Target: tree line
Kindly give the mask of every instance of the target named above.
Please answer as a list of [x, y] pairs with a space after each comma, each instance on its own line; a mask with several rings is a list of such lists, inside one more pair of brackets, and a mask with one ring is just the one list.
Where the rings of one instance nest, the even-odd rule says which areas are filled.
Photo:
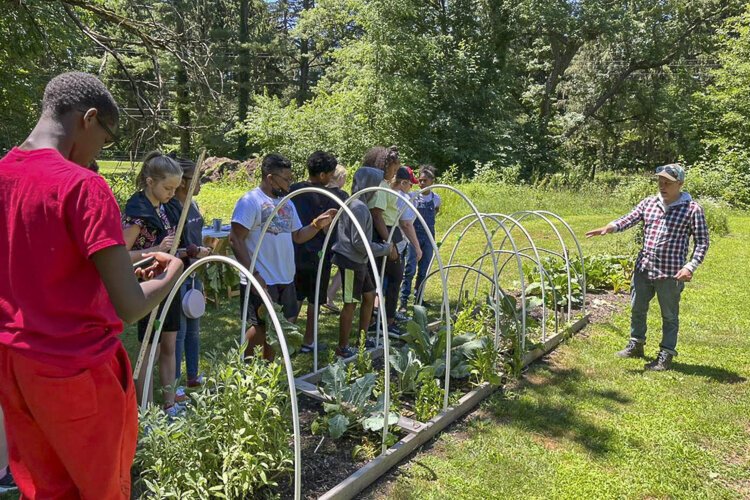
[[[516, 178], [537, 183], [554, 174], [569, 180], [592, 179], [602, 172], [642, 171], [660, 163], [681, 160], [705, 174], [705, 182], [717, 184], [729, 175], [740, 192], [748, 183], [747, 131], [750, 36], [750, 16], [743, 2], [731, 0], [676, 0], [612, 2], [608, 0], [51, 0], [6, 0], [0, 23], [0, 147], [3, 151], [24, 138], [35, 118], [42, 89], [50, 76], [70, 68], [97, 73], [108, 84], [123, 108], [122, 141], [112, 154], [124, 159], [157, 146], [190, 155], [205, 146], [214, 154], [243, 159], [275, 149], [300, 162], [314, 149], [327, 148], [348, 164], [357, 164], [363, 151], [373, 144], [398, 144], [408, 161], [453, 168], [468, 176], [480, 168], [512, 173]], [[744, 191], [729, 201], [745, 205], [750, 199]]]

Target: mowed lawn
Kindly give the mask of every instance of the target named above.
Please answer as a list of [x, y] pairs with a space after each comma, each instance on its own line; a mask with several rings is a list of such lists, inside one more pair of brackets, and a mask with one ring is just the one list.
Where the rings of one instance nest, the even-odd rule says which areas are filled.
[[[714, 240], [707, 259], [683, 295], [679, 355], [671, 372], [644, 373], [642, 360], [618, 360], [613, 353], [623, 347], [628, 336], [628, 310], [615, 314], [609, 321], [589, 326], [584, 333], [562, 346], [553, 355], [531, 367], [517, 385], [486, 400], [475, 413], [443, 435], [365, 496], [378, 498], [750, 498], [750, 348], [750, 294], [747, 288], [746, 268], [750, 255], [750, 217], [732, 217], [730, 236]], [[660, 318], [656, 303], [649, 320], [648, 356], [655, 355], [660, 337]], [[597, 240], [603, 249], [609, 244], [604, 240]]]

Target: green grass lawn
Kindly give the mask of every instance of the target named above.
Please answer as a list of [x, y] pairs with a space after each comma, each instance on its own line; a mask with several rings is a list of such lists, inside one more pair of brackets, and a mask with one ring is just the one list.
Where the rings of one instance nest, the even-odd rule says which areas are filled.
[[[628, 310], [618, 313], [607, 322], [592, 325], [544, 361], [532, 366], [517, 385], [486, 400], [479, 410], [404, 465], [385, 483], [371, 491], [367, 496], [395, 498], [745, 498], [750, 496], [750, 399], [747, 380], [750, 375], [750, 351], [748, 307], [750, 297], [742, 270], [750, 255], [750, 217], [732, 217], [732, 236], [714, 240], [707, 260], [683, 295], [681, 333], [674, 370], [664, 373], [644, 373], [642, 360], [617, 360], [613, 354], [625, 344], [628, 334]], [[660, 337], [660, 319], [656, 303], [649, 320], [650, 336], [646, 352], [653, 357]], [[594, 244], [607, 245], [602, 239]]]
[[97, 163], [100, 168], [100, 172], [104, 174], [121, 173], [125, 173], [131, 171], [131, 170], [136, 171], [141, 167], [141, 163], [137, 162], [131, 164], [131, 162], [129, 161], [98, 160]]
[[[750, 256], [750, 216], [735, 213], [731, 220], [732, 236], [714, 240], [708, 259], [684, 293], [680, 354], [671, 373], [642, 373], [642, 361], [616, 359], [612, 354], [627, 342], [628, 311], [619, 312], [607, 322], [590, 325], [583, 333], [557, 350], [548, 360], [532, 366], [517, 385], [488, 399], [472, 414], [366, 494], [371, 497], [418, 498], [495, 498], [518, 497], [583, 498], [622, 497], [750, 497], [750, 423], [747, 384], [750, 341], [746, 335], [750, 322], [745, 313], [749, 299], [740, 270]], [[624, 200], [602, 193], [581, 193], [471, 184], [462, 187], [483, 211], [510, 213], [523, 209], [549, 209], [565, 217], [580, 238], [585, 254], [634, 252], [632, 232], [588, 240], [581, 238], [585, 230], [604, 224], [630, 208]], [[240, 328], [238, 298], [224, 298], [218, 305], [210, 305], [201, 324], [202, 352], [225, 352], [239, 340]], [[206, 183], [198, 199], [207, 220], [218, 216], [228, 222], [237, 199], [252, 186], [248, 183]], [[469, 264], [482, 253], [487, 240], [477, 225], [461, 241], [456, 261]], [[470, 212], [456, 194], [443, 193], [444, 208], [438, 219], [438, 235], [443, 234], [454, 220]], [[529, 219], [523, 222], [538, 245], [560, 251], [558, 239], [542, 221]], [[338, 315], [321, 315], [321, 339], [333, 348], [337, 340]], [[649, 356], [657, 351], [659, 323], [656, 303], [650, 319]], [[121, 336], [133, 360], [139, 347], [133, 326]], [[504, 287], [518, 286], [518, 273], [512, 262], [500, 276]], [[462, 273], [452, 271], [448, 290], [452, 301], [457, 300]], [[311, 370], [311, 355], [299, 355], [293, 359], [297, 374]], [[442, 292], [438, 279], [430, 281], [427, 298], [438, 303]], [[131, 165], [102, 162], [103, 172], [127, 172]], [[446, 263], [456, 240], [457, 234], [439, 249]], [[517, 229], [512, 233], [519, 248], [529, 244]], [[331, 349], [321, 352], [321, 363], [327, 363]], [[572, 250], [572, 237], [562, 234]], [[496, 244], [503, 240], [500, 232], [494, 238]]]

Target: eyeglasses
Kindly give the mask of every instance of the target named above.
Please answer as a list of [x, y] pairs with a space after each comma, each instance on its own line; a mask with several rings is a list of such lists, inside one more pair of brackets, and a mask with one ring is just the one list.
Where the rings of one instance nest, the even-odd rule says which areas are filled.
[[110, 139], [103, 144], [103, 149], [107, 149], [111, 147], [117, 143], [119, 139], [118, 137], [104, 121], [100, 119], [97, 113], [96, 118], [98, 123], [105, 131], [109, 135]]
[[[119, 142], [119, 138], [112, 130], [99, 116], [98, 111], [95, 117], [97, 122], [102, 129], [108, 134], [109, 138], [102, 147], [102, 149], [107, 149]], [[78, 111], [85, 114], [88, 110], [79, 109]]]
[[283, 180], [288, 184], [295, 182], [295, 178], [294, 175], [287, 177], [281, 175], [279, 174], [273, 173], [270, 175], [281, 178]]

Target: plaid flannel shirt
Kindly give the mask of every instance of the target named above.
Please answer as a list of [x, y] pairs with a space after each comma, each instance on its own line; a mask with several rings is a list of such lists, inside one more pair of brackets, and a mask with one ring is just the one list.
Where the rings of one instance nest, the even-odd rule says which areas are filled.
[[[679, 201], [665, 208], [660, 196], [648, 197], [640, 202], [631, 213], [612, 222], [616, 232], [623, 231], [636, 225], [640, 222], [644, 222], [644, 243], [636, 261], [636, 270], [647, 273], [649, 279], [673, 278], [682, 267], [694, 272], [703, 261], [709, 246], [709, 236], [703, 208], [685, 193]], [[694, 248], [691, 260], [687, 262], [690, 235], [694, 238]]]

